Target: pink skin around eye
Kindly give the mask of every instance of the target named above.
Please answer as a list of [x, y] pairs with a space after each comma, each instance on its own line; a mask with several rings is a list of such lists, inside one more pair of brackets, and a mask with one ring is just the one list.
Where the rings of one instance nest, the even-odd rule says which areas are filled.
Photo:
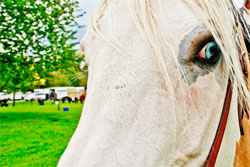
[[204, 58], [205, 60], [206, 57], [204, 52], [203, 51], [203, 50], [199, 52], [197, 56], [201, 58]]

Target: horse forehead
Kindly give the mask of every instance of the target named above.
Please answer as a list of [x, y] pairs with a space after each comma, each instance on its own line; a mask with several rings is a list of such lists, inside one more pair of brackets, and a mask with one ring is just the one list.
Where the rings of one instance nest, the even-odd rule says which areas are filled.
[[[202, 24], [200, 20], [186, 4], [183, 0], [177, 0], [173, 1], [171, 0], [163, 1], [164, 8], [161, 8], [158, 3], [154, 0], [151, 1], [152, 10], [154, 15], [168, 33], [169, 37], [173, 39], [172, 42], [177, 46], [186, 34], [192, 31], [193, 28], [197, 26]], [[132, 39], [128, 37], [130, 37], [134, 33], [138, 34], [138, 39], [140, 35], [136, 28], [135, 20], [131, 17], [130, 8], [126, 0], [119, 1], [115, 1], [111, 8], [107, 8], [105, 12], [103, 17], [102, 14], [100, 18], [101, 19], [97, 20], [98, 26], [103, 34], [107, 35], [107, 37], [111, 37], [111, 36], [116, 38], [118, 42], [126, 41]], [[88, 56], [88, 50], [91, 55], [91, 50], [96, 50], [96, 46], [100, 46], [106, 43], [106, 41], [95, 37], [95, 35], [92, 31], [88, 31], [85, 35], [81, 42], [81, 46], [84, 51], [86, 56]], [[160, 12], [161, 9], [165, 11]]]

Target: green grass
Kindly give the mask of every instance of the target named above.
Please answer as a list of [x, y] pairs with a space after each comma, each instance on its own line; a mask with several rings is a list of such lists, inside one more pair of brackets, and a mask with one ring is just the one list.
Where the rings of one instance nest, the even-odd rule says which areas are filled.
[[[57, 105], [46, 102], [44, 106], [39, 106], [37, 102], [33, 102], [32, 106], [30, 102], [18, 102], [15, 107], [10, 106], [8, 107], [0, 108], [0, 167], [38, 167], [42, 166], [49, 167], [55, 167], [60, 157], [64, 151], [78, 123], [81, 113], [83, 105], [79, 103], [77, 104], [60, 104], [61, 110], [57, 111]], [[61, 111], [63, 107], [68, 107], [71, 109], [67, 112]]]

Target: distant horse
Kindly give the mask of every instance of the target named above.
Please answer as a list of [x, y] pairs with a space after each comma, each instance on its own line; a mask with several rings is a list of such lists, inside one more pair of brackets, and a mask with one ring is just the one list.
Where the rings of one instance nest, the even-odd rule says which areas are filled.
[[[236, 143], [240, 138], [240, 127], [250, 124], [245, 118], [249, 106], [250, 97], [245, 75], [242, 70], [246, 55], [242, 49], [244, 44], [239, 36], [241, 32], [240, 24], [242, 17], [230, 0], [102, 0], [95, 10], [89, 24], [88, 30], [81, 44], [86, 56], [89, 71], [88, 86], [88, 91], [81, 119], [77, 128], [68, 146], [60, 160], [58, 166], [63, 167], [185, 167], [214, 166], [207, 163], [212, 162], [219, 167], [232, 167], [235, 161]], [[247, 160], [250, 147], [242, 145], [246, 151], [243, 155]], [[217, 129], [224, 126], [223, 140], [220, 140], [221, 136]], [[222, 142], [217, 150], [217, 141]], [[217, 155], [214, 161], [212, 156], [219, 151]], [[239, 124], [239, 119], [244, 118]]]
[[84, 93], [80, 96], [80, 100], [82, 104], [85, 100], [86, 96], [86, 92]]

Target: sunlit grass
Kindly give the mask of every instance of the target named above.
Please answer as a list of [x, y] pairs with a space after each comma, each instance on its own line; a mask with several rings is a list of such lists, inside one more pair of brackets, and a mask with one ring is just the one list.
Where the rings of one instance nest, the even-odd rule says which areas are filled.
[[[33, 102], [32, 106], [30, 102], [21, 102], [16, 104], [16, 108], [9, 105], [9, 107], [0, 108], [0, 167], [32, 166], [37, 167], [43, 166], [48, 167], [52, 167], [56, 165], [61, 155], [65, 149], [78, 123], [82, 109], [83, 104], [60, 104], [61, 111], [58, 111], [57, 105], [53, 104], [50, 102], [46, 102], [44, 106], [39, 106], [37, 102]], [[63, 107], [68, 107], [71, 109], [67, 112], [62, 111]]]

